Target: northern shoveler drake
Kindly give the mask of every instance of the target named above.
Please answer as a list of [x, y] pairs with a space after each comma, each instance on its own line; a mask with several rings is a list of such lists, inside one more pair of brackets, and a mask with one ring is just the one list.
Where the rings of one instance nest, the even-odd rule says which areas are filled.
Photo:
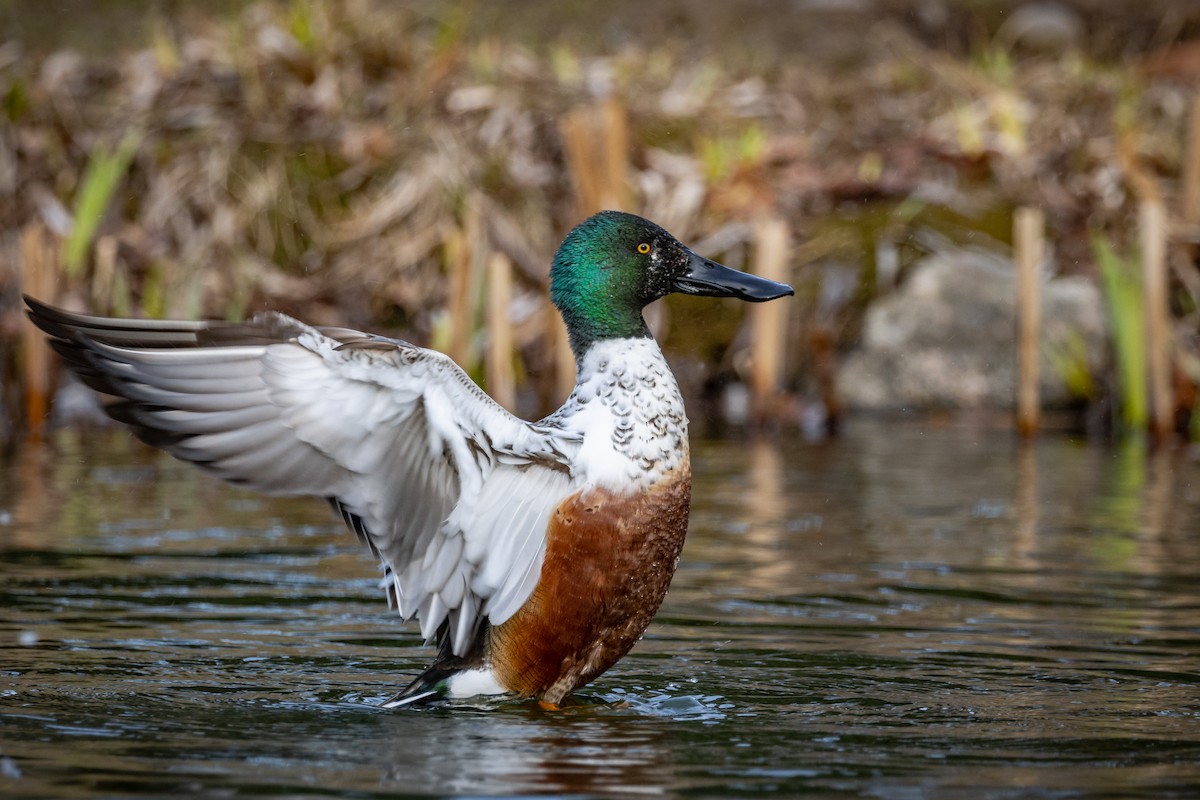
[[315, 328], [279, 313], [263, 313], [244, 323], [112, 319], [72, 314], [26, 298], [30, 315], [72, 369], [93, 389], [120, 398], [106, 409], [141, 439], [228, 481], [274, 494], [323, 496], [385, 564], [388, 598], [404, 619], [418, 618], [422, 634], [439, 646], [433, 665], [383, 705], [393, 708], [434, 696], [459, 697], [511, 693], [555, 705], [623, 658], [641, 636], [664, 599], [683, 544], [689, 515], [691, 480], [687, 421], [677, 383], [642, 317], [645, 305], [672, 292], [762, 302], [794, 293], [791, 287], [732, 269], [697, 255], [662, 228], [638, 216], [606, 210], [570, 231], [553, 258], [550, 294], [565, 321], [577, 365], [576, 386], [560, 409], [535, 424], [517, 418], [492, 401], [448, 356], [401, 341], [345, 329]]

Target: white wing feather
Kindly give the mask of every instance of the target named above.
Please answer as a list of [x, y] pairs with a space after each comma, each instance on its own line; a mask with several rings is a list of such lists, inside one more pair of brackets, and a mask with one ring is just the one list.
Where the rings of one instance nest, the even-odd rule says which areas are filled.
[[238, 345], [234, 326], [176, 323], [157, 329], [155, 323], [78, 317], [54, 311], [60, 352], [73, 350], [93, 386], [128, 399], [120, 413], [146, 439], [222, 478], [273, 494], [334, 497], [342, 510], [360, 519], [370, 543], [391, 567], [399, 610], [405, 618], [418, 617], [423, 635], [431, 639], [448, 619], [453, 652], [466, 653], [482, 618], [498, 625], [513, 615], [530, 595], [539, 576], [549, 515], [575, 484], [568, 465], [579, 446], [578, 435], [522, 421], [495, 404], [446, 356], [405, 343], [339, 330], [336, 338], [281, 315], [263, 315], [245, 326], [250, 344]]

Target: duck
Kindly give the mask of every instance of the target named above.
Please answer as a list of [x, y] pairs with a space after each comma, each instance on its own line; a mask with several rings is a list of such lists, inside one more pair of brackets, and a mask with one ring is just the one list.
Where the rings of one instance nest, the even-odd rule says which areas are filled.
[[228, 482], [273, 495], [323, 497], [384, 566], [383, 585], [390, 605], [437, 649], [428, 669], [379, 705], [391, 709], [426, 701], [509, 695], [554, 708], [625, 656], [645, 632], [668, 592], [687, 532], [691, 494], [688, 423], [679, 387], [642, 314], [646, 305], [671, 293], [762, 302], [794, 294], [790, 286], [725, 266], [695, 253], [659, 225], [630, 213], [602, 210], [568, 232], [552, 260], [548, 292], [565, 323], [576, 364], [576, 384], [561, 407], [537, 423], [520, 419], [497, 404], [446, 355], [399, 340], [343, 328], [315, 327], [278, 312], [262, 312], [243, 322], [122, 319], [76, 314], [25, 296], [29, 315], [70, 369], [90, 387], [111, 398], [105, 410], [141, 440]]

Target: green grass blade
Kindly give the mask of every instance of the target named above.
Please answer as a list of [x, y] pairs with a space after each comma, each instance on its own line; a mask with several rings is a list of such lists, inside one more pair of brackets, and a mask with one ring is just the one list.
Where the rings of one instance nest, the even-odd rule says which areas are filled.
[[1092, 237], [1093, 251], [1102, 276], [1104, 289], [1110, 312], [1119, 383], [1122, 420], [1129, 432], [1145, 429], [1148, 419], [1148, 400], [1144, 313], [1141, 282], [1137, 259], [1122, 259], [1102, 235], [1095, 233]]
[[69, 275], [78, 276], [83, 270], [91, 244], [107, 212], [112, 199], [136, 152], [142, 137], [140, 132], [129, 132], [114, 151], [98, 149], [92, 153], [82, 178], [74, 209], [74, 223], [66, 243], [66, 268]]

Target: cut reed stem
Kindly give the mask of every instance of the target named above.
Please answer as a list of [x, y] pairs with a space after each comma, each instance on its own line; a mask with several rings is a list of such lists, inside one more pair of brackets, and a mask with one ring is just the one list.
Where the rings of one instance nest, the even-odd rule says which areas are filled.
[[1017, 277], [1018, 367], [1017, 414], [1017, 430], [1023, 436], [1032, 436], [1038, 429], [1040, 422], [1039, 371], [1040, 353], [1041, 301], [1040, 269], [1044, 256], [1044, 216], [1040, 209], [1024, 207], [1017, 209], [1014, 218], [1014, 243]]

